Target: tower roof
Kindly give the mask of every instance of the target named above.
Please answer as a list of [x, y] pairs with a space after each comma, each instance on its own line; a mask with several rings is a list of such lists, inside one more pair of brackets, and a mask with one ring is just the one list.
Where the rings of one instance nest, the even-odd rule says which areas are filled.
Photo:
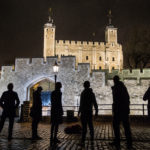
[[113, 27], [112, 22], [112, 13], [110, 9], [107, 16], [108, 18], [108, 22], [109, 20], [108, 25], [109, 27]]
[[45, 27], [54, 27], [54, 25], [52, 17], [52, 10], [53, 9], [49, 8], [49, 12], [48, 21], [44, 26]]

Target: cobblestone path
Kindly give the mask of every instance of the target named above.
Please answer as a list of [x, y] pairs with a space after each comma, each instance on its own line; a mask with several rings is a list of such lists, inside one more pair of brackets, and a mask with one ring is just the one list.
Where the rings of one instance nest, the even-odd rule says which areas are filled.
[[[58, 137], [60, 140], [62, 142], [54, 147], [50, 147], [50, 138], [49, 140], [50, 134], [50, 125], [47, 123], [42, 123], [39, 125], [38, 132], [42, 139], [42, 140], [35, 141], [37, 142], [31, 140], [31, 123], [15, 123], [14, 128], [13, 137], [12, 141], [7, 141], [8, 122], [5, 123], [5, 126], [0, 135], [0, 150], [51, 150], [49, 149], [56, 150], [115, 150], [115, 147], [110, 146], [109, 142], [110, 143], [114, 137], [113, 133], [112, 128], [111, 122], [107, 122], [103, 121], [104, 122], [94, 122], [95, 128], [95, 139], [93, 143], [89, 140], [89, 134], [88, 134], [86, 139], [85, 146], [81, 147], [79, 144], [80, 139], [80, 135], [74, 135], [76, 134], [69, 135], [64, 133], [64, 128], [72, 124], [66, 124], [68, 123], [61, 124], [59, 132]], [[140, 150], [150, 150], [150, 124], [149, 122], [145, 122], [140, 120], [131, 124], [133, 139], [133, 149]], [[124, 132], [122, 128], [121, 129], [121, 150], [127, 150], [125, 142]]]

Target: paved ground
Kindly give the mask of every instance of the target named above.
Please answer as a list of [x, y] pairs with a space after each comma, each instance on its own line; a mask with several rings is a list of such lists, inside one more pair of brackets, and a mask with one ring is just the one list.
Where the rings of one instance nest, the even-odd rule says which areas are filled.
[[[47, 150], [51, 149], [56, 150], [79, 150], [83, 149], [88, 150], [115, 150], [115, 147], [110, 146], [109, 144], [112, 140], [114, 136], [113, 133], [112, 129], [111, 122], [109, 122], [104, 120], [100, 122], [94, 122], [95, 128], [95, 139], [93, 143], [91, 143], [89, 139], [89, 135], [87, 135], [87, 138], [85, 143], [85, 147], [81, 147], [79, 144], [80, 139], [80, 135], [68, 135], [63, 132], [65, 127], [72, 124], [65, 123], [61, 125], [60, 130], [58, 136], [61, 141], [62, 142], [54, 147], [49, 148], [50, 142], [49, 143], [50, 131], [50, 125], [47, 123], [41, 123], [39, 126], [39, 131], [38, 129], [39, 135], [44, 139], [33, 142], [31, 139], [31, 123], [15, 123], [13, 135], [13, 139], [10, 143], [7, 139], [8, 122], [5, 123], [5, 126], [3, 130], [0, 135], [0, 150]], [[133, 138], [133, 148], [137, 150], [150, 150], [150, 123], [145, 120], [139, 119], [131, 123]], [[121, 129], [121, 140], [122, 138], [121, 146], [121, 150], [126, 150], [125, 138], [123, 132], [124, 132], [122, 128]]]

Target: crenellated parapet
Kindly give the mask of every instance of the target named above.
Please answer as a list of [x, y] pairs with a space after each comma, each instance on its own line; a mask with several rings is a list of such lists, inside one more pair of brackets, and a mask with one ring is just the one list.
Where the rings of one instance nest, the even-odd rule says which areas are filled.
[[113, 79], [114, 76], [117, 75], [121, 78], [122, 81], [126, 80], [130, 79], [129, 80], [133, 79], [138, 81], [136, 82], [140, 84], [140, 81], [144, 79], [150, 79], [150, 69], [142, 69], [144, 70], [138, 69], [134, 69], [130, 70], [128, 69], [124, 69], [120, 71], [118, 70], [112, 70], [110, 74], [108, 70], [105, 70], [106, 75], [107, 79]]
[[13, 66], [2, 66], [1, 73], [5, 73], [6, 71], [6, 73], [14, 71]]
[[[115, 75], [119, 75], [122, 81], [130, 79], [138, 80], [139, 84], [141, 79], [150, 79], [150, 69], [142, 69], [144, 70], [139, 69], [135, 69], [129, 70], [130, 69], [116, 70], [112, 70], [111, 73], [108, 69], [100, 70], [90, 70], [90, 63], [78, 63], [77, 68], [76, 65], [76, 58], [73, 56], [61, 56], [60, 60], [58, 61], [58, 59], [58, 57], [57, 57], [51, 56], [53, 57], [47, 57], [46, 61], [44, 58], [31, 58], [33, 59], [25, 58], [17, 58], [15, 61], [15, 65], [9, 66], [2, 66], [1, 71], [1, 78], [10, 74], [14, 74], [16, 72], [20, 72], [20, 74], [24, 74], [24, 72], [28, 72], [34, 70], [33, 68], [45, 68], [52, 70], [52, 68], [56, 60], [59, 64], [60, 65], [60, 69], [63, 68], [64, 68], [71, 71], [71, 70], [75, 70], [78, 72], [87, 73], [88, 76], [91, 76], [97, 74], [98, 72], [103, 73], [104, 73], [106, 77], [106, 81], [108, 80], [112, 80]], [[44, 69], [43, 70], [44, 73]]]
[[74, 45], [79, 46], [104, 46], [105, 45], [104, 42], [99, 42], [85, 41], [76, 41], [62, 40], [56, 40], [56, 46], [76, 46]]

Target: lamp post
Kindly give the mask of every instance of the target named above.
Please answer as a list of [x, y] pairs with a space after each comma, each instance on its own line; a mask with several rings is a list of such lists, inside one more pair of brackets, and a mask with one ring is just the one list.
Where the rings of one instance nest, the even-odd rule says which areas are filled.
[[57, 76], [58, 70], [59, 72], [59, 67], [56, 61], [55, 60], [55, 64], [53, 66], [53, 70], [55, 74], [54, 76], [55, 80], [55, 89], [56, 87]]

